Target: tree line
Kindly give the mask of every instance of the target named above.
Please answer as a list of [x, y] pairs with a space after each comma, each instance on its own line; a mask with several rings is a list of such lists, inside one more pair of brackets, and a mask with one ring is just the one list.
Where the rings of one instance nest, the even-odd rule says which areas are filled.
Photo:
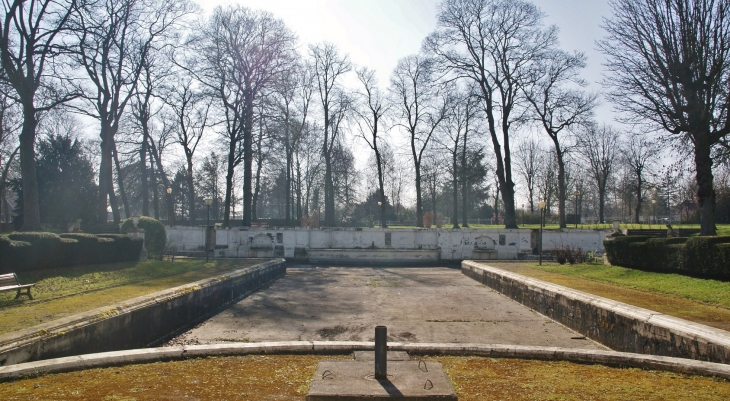
[[[490, 217], [513, 229], [543, 200], [559, 225], [566, 228], [570, 215], [595, 215], [598, 222], [624, 214], [639, 222], [647, 203], [671, 210], [695, 204], [704, 235], [714, 234], [718, 187], [713, 174], [725, 172], [730, 126], [728, 111], [728, 0], [612, 0], [613, 17], [603, 19], [607, 37], [596, 45], [607, 57], [603, 94], [588, 92], [580, 73], [586, 66], [586, 55], [561, 49], [556, 26], [546, 25], [544, 12], [526, 0], [443, 0], [438, 7], [437, 28], [424, 40], [421, 52], [400, 59], [385, 86], [378, 82], [375, 70], [353, 64], [348, 55], [327, 41], [300, 48], [296, 34], [272, 14], [239, 6], [218, 7], [207, 16], [191, 1], [155, 0], [21, 0], [5, 2], [0, 39], [0, 119], [0, 214], [6, 222], [13, 201], [24, 230], [35, 230], [55, 219], [67, 203], [84, 204], [92, 197], [94, 208], [84, 207], [84, 218], [106, 224], [110, 209], [114, 223], [133, 213], [195, 223], [208, 211], [202, 199], [212, 199], [213, 217], [227, 227], [238, 214], [245, 227], [263, 217], [281, 219], [286, 225], [319, 224], [330, 226], [357, 224], [374, 216], [384, 228], [391, 221], [412, 221], [423, 228], [428, 212], [441, 213], [454, 228], [469, 224], [470, 217]], [[45, 189], [49, 177], [63, 177], [60, 159], [67, 159], [84, 172], [83, 179], [67, 176], [58, 190], [86, 196], [83, 201]], [[596, 121], [594, 113], [602, 95], [621, 113], [622, 129]], [[70, 140], [80, 129], [80, 121], [95, 120], [98, 134], [93, 140]], [[357, 171], [356, 160], [367, 156], [366, 168]], [[55, 209], [44, 206], [48, 201], [64, 204]], [[62, 220], [82, 218], [67, 211]]]

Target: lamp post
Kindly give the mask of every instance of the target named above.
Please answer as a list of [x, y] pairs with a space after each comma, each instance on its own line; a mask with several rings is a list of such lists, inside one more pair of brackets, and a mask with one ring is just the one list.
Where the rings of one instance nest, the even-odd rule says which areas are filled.
[[168, 205], [170, 210], [168, 212], [168, 217], [169, 223], [170, 225], [174, 225], [175, 215], [174, 206], [174, 202], [171, 195], [172, 193], [172, 187], [167, 187], [166, 191], [168, 198]]
[[656, 199], [652, 199], [651, 201], [652, 205], [652, 213], [654, 216], [654, 223], [658, 222], [657, 221], [656, 214], [656, 205], [657, 201]]
[[540, 229], [539, 250], [539, 265], [543, 264], [542, 263], [542, 252], [543, 228], [544, 212], [546, 208], [546, 202], [542, 201], [537, 204], [539, 205], [538, 206], [540, 211]]
[[576, 189], [573, 194], [575, 197], [575, 213], [574, 217], [575, 219], [574, 224], [575, 222], [575, 227], [577, 230], [578, 216], [578, 197], [580, 194], [580, 192]]
[[209, 237], [210, 215], [210, 207], [212, 203], [212, 199], [207, 197], [204, 201], [207, 207], [207, 221], [205, 233], [206, 238], [205, 239], [205, 246], [206, 260], [206, 264], [209, 260]]
[[385, 224], [383, 221], [383, 202], [378, 202], [378, 208], [379, 212], [378, 213], [380, 216], [380, 228], [385, 228]]

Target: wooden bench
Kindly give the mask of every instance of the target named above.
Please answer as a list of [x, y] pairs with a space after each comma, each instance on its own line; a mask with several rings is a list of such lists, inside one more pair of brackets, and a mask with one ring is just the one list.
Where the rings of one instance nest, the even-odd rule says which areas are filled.
[[21, 285], [15, 273], [6, 274], [0, 275], [0, 292], [17, 290], [16, 300], [23, 294], [20, 290], [26, 289], [25, 293], [32, 301], [31, 288], [36, 284], [31, 284]]

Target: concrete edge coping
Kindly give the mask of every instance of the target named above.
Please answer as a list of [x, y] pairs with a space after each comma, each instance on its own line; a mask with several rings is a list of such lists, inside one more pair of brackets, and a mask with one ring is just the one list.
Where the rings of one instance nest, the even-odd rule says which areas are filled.
[[466, 268], [477, 274], [484, 274], [474, 270], [481, 270], [513, 280], [542, 291], [558, 294], [568, 299], [573, 299], [619, 315], [626, 316], [638, 322], [651, 324], [667, 328], [675, 332], [683, 334], [690, 338], [703, 338], [712, 343], [730, 348], [730, 332], [716, 328], [636, 306], [584, 292], [570, 288], [536, 279], [494, 267], [482, 262], [465, 260], [462, 264], [462, 268]]
[[259, 263], [204, 279], [184, 284], [126, 300], [114, 304], [103, 306], [87, 311], [78, 313], [34, 326], [0, 335], [0, 351], [26, 343], [35, 341], [46, 336], [60, 334], [92, 324], [102, 320], [139, 309], [151, 304], [154, 304], [178, 297], [185, 296], [192, 290], [202, 289], [215, 283], [236, 278], [247, 274], [256, 269], [260, 269], [271, 265], [286, 262], [281, 258], [269, 260], [263, 260]]
[[[25, 363], [0, 367], [0, 383], [34, 376], [134, 364], [161, 362], [213, 356], [235, 356], [269, 354], [347, 354], [357, 350], [374, 351], [374, 342], [324, 341], [292, 341], [286, 342], [236, 343], [149, 348], [81, 355]], [[730, 380], [730, 365], [680, 358], [587, 349], [496, 344], [456, 343], [410, 343], [390, 342], [387, 348], [392, 351], [405, 351], [412, 355], [478, 356], [483, 357], [557, 361], [659, 370], [685, 374], [717, 377]]]

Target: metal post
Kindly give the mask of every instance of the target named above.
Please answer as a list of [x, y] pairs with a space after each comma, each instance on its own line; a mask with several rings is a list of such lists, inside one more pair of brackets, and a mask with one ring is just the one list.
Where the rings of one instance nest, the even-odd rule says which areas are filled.
[[375, 331], [375, 379], [383, 380], [387, 379], [387, 326], [376, 326]]
[[210, 205], [207, 205], [207, 221], [205, 233], [206, 239], [205, 237], [205, 242], [206, 264], [209, 260], [209, 233], [210, 209]]

